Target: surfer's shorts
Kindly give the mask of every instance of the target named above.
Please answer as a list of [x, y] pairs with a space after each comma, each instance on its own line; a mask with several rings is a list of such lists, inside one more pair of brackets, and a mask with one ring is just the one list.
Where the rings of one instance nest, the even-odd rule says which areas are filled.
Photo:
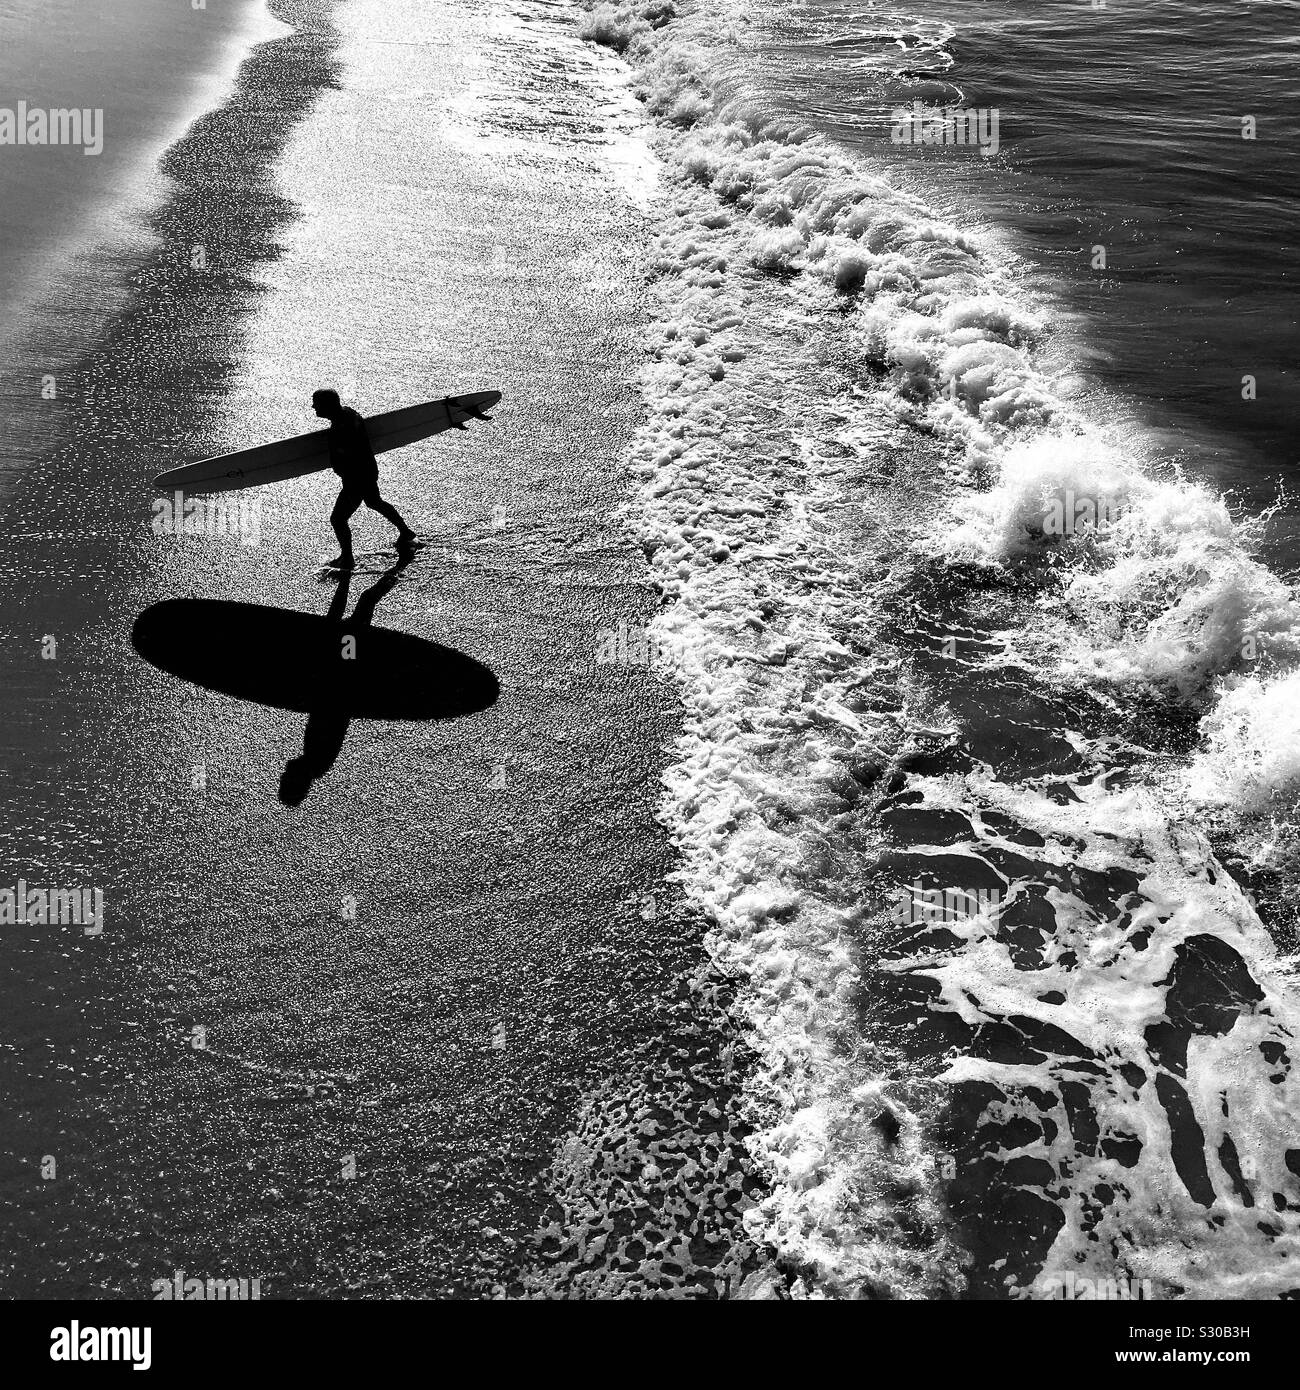
[[352, 516], [358, 508], [364, 504], [374, 509], [381, 501], [378, 484], [378, 472], [373, 476], [352, 477], [344, 479], [341, 492], [331, 514], [332, 519], [346, 520]]

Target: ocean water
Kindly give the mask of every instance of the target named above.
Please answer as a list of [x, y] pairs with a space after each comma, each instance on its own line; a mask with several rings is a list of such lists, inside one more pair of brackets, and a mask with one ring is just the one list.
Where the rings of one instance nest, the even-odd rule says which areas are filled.
[[[1106, 408], [1136, 409], [1156, 448], [1232, 482], [1257, 506], [1271, 501], [1278, 475], [1295, 482], [1300, 405], [1294, 366], [1300, 344], [1300, 307], [1294, 267], [1296, 239], [1291, 191], [1300, 181], [1300, 126], [1291, 83], [1299, 43], [1291, 4], [1271, 3], [1242, 8], [1178, 0], [1094, 7], [1065, 0], [1028, 4], [997, 0], [897, 8], [820, 1], [769, 7], [746, 27], [756, 76], [773, 108], [794, 114], [914, 184], [938, 211], [1004, 235], [1009, 248], [1022, 257], [1021, 279], [1038, 287], [1077, 325], [1065, 371], [1083, 373], [1072, 386]], [[892, 111], [919, 100], [928, 105], [998, 110], [999, 155], [981, 159], [977, 149], [892, 143]], [[1241, 396], [1246, 373], [1256, 377], [1256, 399]], [[1093, 268], [1096, 246], [1105, 247], [1105, 269]]]
[[0, 448], [0, 470], [21, 469], [36, 453], [31, 440], [48, 434], [48, 416], [58, 412], [57, 381], [108, 317], [124, 303], [123, 284], [148, 239], [146, 215], [168, 192], [158, 156], [193, 120], [222, 98], [247, 45], [284, 32], [257, 0], [217, 0], [200, 8], [147, 1], [6, 0], [0, 6], [0, 106], [10, 111], [76, 110], [89, 113], [83, 144], [0, 144], [0, 401], [12, 426]]
[[[1300, 1285], [1294, 1055], [1300, 626], [1286, 501], [1293, 305], [1285, 285], [1288, 231], [1277, 191], [1293, 156], [1280, 92], [1289, 45], [1273, 7], [1252, 8], [1250, 25], [1196, 5], [1148, 6], [1139, 17], [991, 5], [888, 12], [863, 6], [646, 5], [596, 5], [580, 27], [630, 62], [668, 172], [651, 266], [658, 288], [644, 431], [629, 463], [642, 488], [629, 510], [666, 596], [657, 627], [663, 673], [680, 688], [687, 712], [662, 809], [682, 856], [681, 880], [714, 922], [713, 953], [742, 983], [736, 1013], [759, 1060], [747, 1084], [752, 1155], [770, 1183], [749, 1230], [781, 1251], [796, 1296], [1040, 1298], [1097, 1285], [1148, 1298], [1291, 1297]], [[905, 146], [890, 139], [890, 111], [912, 103], [1002, 109], [999, 152]], [[1271, 129], [1269, 148], [1238, 151], [1241, 72]], [[1090, 280], [1080, 248], [1109, 246], [1106, 274]], [[1249, 409], [1239, 390], [1247, 372], [1260, 389]]]

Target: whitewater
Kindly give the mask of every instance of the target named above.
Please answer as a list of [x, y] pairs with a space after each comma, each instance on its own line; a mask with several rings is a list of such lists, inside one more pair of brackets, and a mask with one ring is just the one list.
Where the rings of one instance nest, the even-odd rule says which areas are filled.
[[[1007, 237], [942, 218], [888, 170], [767, 109], [735, 59], [754, 39], [742, 6], [649, 2], [588, 7], [578, 33], [622, 56], [663, 167], [646, 287], [654, 322], [642, 384], [647, 417], [627, 463], [635, 492], [622, 517], [646, 553], [663, 598], [650, 643], [686, 711], [659, 812], [681, 857], [676, 877], [712, 924], [708, 949], [737, 992], [730, 1007], [752, 1056], [741, 1093], [749, 1154], [764, 1190], [744, 1216], [748, 1239], [778, 1258], [744, 1292], [802, 1297], [1056, 1297], [1080, 1280], [1144, 1281], [1157, 1298], [1274, 1298], [1300, 1288], [1294, 900], [1300, 772], [1300, 610], [1293, 587], [1259, 558], [1269, 514], [1239, 516], [1211, 484], [1158, 459], [1130, 418], [1101, 418], [1082, 394], [1068, 314], [1033, 287]], [[979, 894], [975, 912], [952, 910], [952, 894]]]

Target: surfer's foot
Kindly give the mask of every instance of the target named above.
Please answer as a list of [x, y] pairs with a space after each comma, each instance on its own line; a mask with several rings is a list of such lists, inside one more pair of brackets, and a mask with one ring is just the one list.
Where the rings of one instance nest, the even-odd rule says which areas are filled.
[[396, 541], [397, 548], [402, 549], [408, 549], [414, 547], [417, 541], [417, 537], [416, 533], [408, 528], [399, 531]]
[[355, 568], [355, 563], [352, 555], [343, 555], [341, 554], [326, 562], [324, 568], [333, 570], [348, 571]]

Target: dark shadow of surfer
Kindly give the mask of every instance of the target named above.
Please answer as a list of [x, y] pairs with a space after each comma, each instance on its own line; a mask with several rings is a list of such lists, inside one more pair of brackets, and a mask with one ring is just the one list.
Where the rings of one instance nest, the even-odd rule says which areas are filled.
[[[345, 701], [338, 701], [336, 691], [327, 688], [322, 692], [321, 703], [309, 713], [303, 739], [303, 754], [287, 762], [280, 781], [279, 798], [284, 805], [297, 806], [306, 798], [314, 781], [328, 773], [341, 751], [350, 723]], [[377, 605], [394, 587], [400, 574], [412, 562], [413, 554], [402, 555], [358, 600], [351, 616], [344, 619], [352, 576], [350, 571], [344, 572], [324, 620], [331, 633], [328, 639], [339, 662], [362, 659], [362, 636], [372, 624]]]

